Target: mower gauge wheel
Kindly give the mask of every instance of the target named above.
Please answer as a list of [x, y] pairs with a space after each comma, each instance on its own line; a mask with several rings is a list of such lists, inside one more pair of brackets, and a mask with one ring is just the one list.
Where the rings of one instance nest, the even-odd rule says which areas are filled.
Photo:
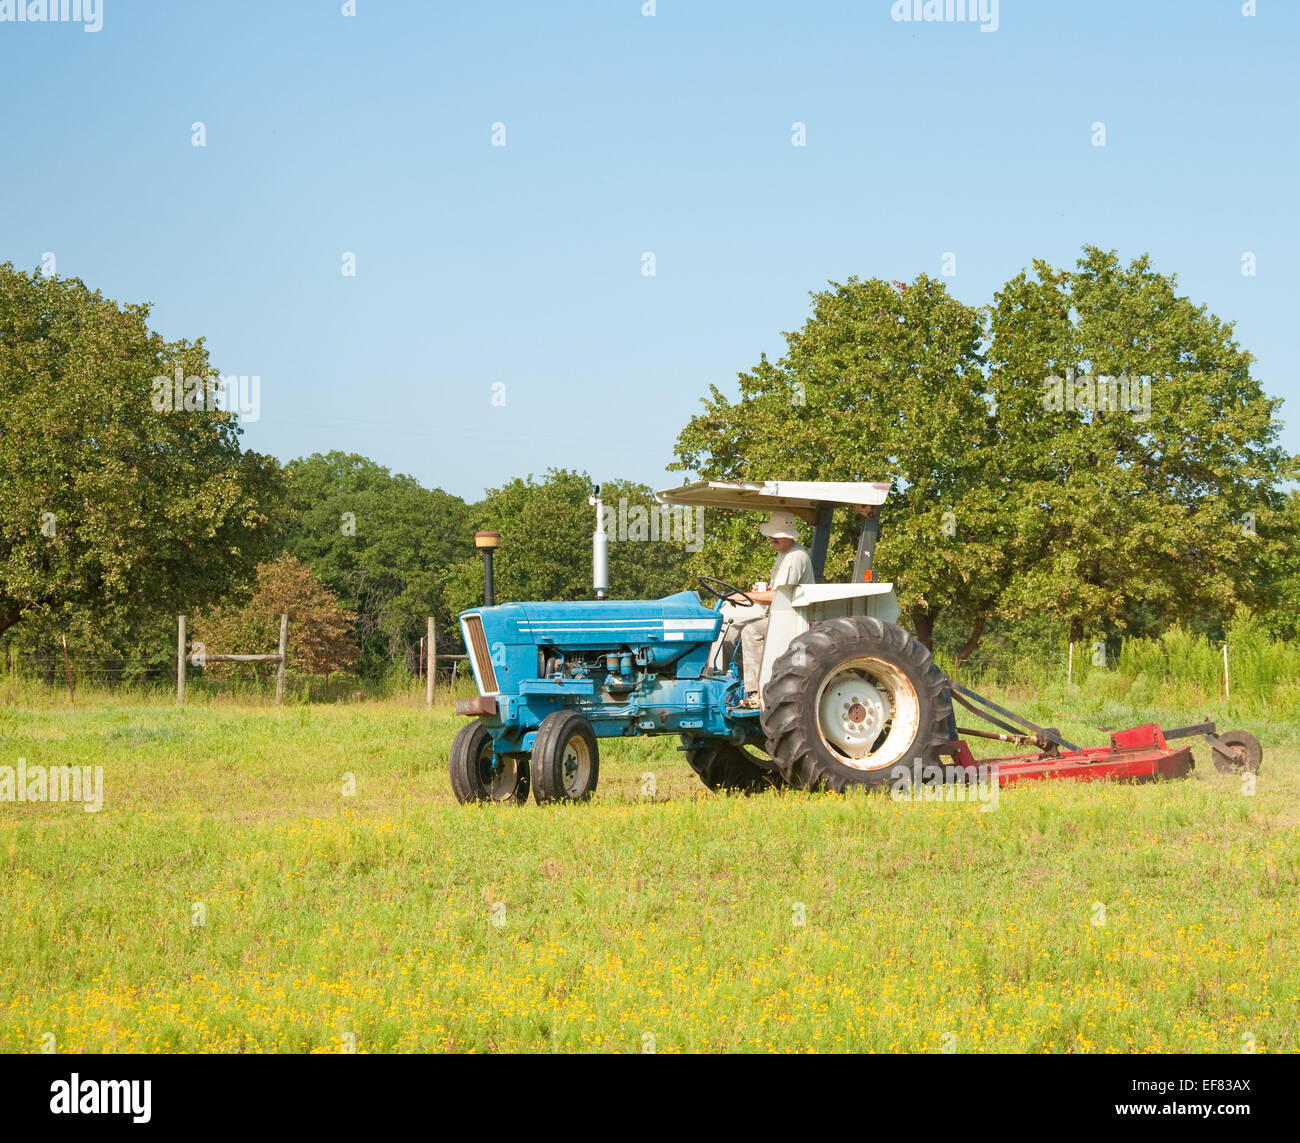
[[1212, 747], [1212, 756], [1216, 769], [1224, 773], [1237, 773], [1245, 770], [1258, 772], [1262, 759], [1262, 746], [1254, 736], [1247, 732], [1239, 730], [1228, 730], [1218, 736], [1219, 744]]

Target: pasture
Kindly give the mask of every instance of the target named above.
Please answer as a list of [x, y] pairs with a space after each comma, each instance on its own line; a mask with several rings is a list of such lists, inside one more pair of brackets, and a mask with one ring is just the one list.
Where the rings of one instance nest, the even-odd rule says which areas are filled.
[[994, 695], [1089, 745], [1105, 740], [1097, 726], [1192, 722], [1205, 713], [1258, 734], [1266, 753], [1255, 792], [1213, 769], [1203, 743], [1190, 780], [1146, 786], [1043, 782], [1003, 790], [992, 813], [973, 805], [783, 792], [746, 798], [712, 795], [701, 786], [669, 738], [621, 741], [604, 749], [598, 795], [590, 805], [458, 806], [445, 773], [448, 745], [459, 724], [446, 693], [431, 713], [418, 698], [282, 707], [196, 696], [181, 710], [159, 695], [63, 694], [18, 684], [0, 688], [0, 765], [103, 767], [103, 809], [87, 813], [80, 804], [0, 802], [0, 1051], [369, 1052], [617, 1051], [1296, 1052], [1299, 992], [1300, 724], [1295, 717], [1226, 717], [1221, 705], [1142, 710], [1062, 689]]

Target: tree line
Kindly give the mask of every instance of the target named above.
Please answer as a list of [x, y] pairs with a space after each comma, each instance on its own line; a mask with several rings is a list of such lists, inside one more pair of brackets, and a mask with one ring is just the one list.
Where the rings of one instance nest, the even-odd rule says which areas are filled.
[[[1054, 623], [1075, 639], [1156, 633], [1177, 622], [1213, 632], [1244, 608], [1286, 639], [1300, 629], [1300, 511], [1292, 491], [1297, 461], [1279, 445], [1278, 399], [1267, 397], [1230, 325], [1189, 300], [1143, 256], [1124, 266], [1113, 253], [1088, 247], [1069, 271], [1036, 261], [979, 308], [957, 300], [940, 280], [849, 279], [812, 294], [811, 312], [774, 362], [765, 356], [739, 377], [739, 401], [714, 386], [676, 440], [674, 469], [706, 479], [890, 480], [876, 565], [897, 585], [905, 627], [962, 660], [989, 635], [1015, 626]], [[78, 280], [25, 273], [3, 264], [0, 277], [0, 634], [10, 652], [47, 659], [61, 638], [123, 678], [168, 674], [174, 661], [174, 615], [186, 612], [211, 651], [271, 649], [280, 610], [298, 614], [291, 662], [304, 673], [344, 670], [371, 677], [413, 668], [427, 616], [434, 616], [441, 648], [458, 645], [457, 613], [481, 600], [482, 572], [473, 531], [502, 532], [495, 577], [499, 599], [590, 598], [593, 477], [563, 468], [511, 480], [473, 504], [354, 454], [331, 451], [284, 462], [240, 448], [238, 417], [209, 403], [157, 409], [157, 377], [215, 377], [203, 340], [168, 342], [148, 328], [149, 307], [114, 303]], [[708, 513], [705, 541], [611, 542], [612, 594], [647, 599], [681, 590], [701, 571], [743, 584], [766, 576], [771, 557], [749, 514]], [[843, 513], [825, 574], [844, 579], [851, 568], [855, 523]], [[627, 480], [602, 481], [607, 504], [650, 505], [652, 489]]]

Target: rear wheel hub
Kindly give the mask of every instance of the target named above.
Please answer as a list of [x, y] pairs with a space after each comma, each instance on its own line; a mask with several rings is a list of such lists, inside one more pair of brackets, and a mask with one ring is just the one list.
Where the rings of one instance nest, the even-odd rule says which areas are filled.
[[828, 741], [841, 752], [850, 756], [866, 755], [879, 736], [890, 714], [888, 701], [872, 683], [854, 670], [840, 671], [829, 680], [819, 703], [819, 722]]
[[827, 677], [817, 698], [817, 723], [823, 740], [843, 763], [855, 769], [875, 769], [899, 760], [917, 732], [919, 711], [915, 689], [897, 666], [882, 659], [863, 657], [842, 664]]

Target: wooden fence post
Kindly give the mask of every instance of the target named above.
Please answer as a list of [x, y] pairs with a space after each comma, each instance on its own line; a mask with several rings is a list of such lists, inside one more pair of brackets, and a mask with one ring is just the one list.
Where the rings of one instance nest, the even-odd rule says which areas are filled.
[[[74, 705], [77, 705], [77, 698], [73, 693], [73, 664], [69, 662], [68, 655], [68, 636], [64, 635], [64, 667], [68, 674], [68, 701]], [[1227, 644], [1223, 644], [1223, 666], [1227, 667]]]
[[276, 687], [276, 704], [282, 703], [284, 694], [287, 658], [287, 641], [288, 613], [283, 613], [280, 618], [279, 651], [279, 663]]
[[434, 681], [436, 668], [436, 636], [433, 617], [427, 617], [427, 676], [426, 707], [433, 708]]
[[185, 680], [185, 673], [186, 615], [178, 615], [177, 669], [177, 705], [183, 704], [184, 700]]

